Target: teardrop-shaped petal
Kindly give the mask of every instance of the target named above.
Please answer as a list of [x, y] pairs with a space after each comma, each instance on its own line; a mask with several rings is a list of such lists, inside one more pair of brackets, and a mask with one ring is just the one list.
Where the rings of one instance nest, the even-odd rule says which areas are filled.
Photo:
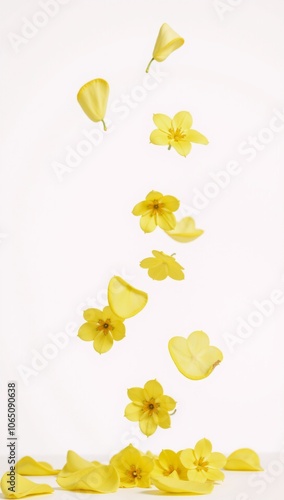
[[185, 217], [177, 222], [175, 228], [171, 230], [166, 232], [170, 237], [176, 241], [184, 243], [189, 242], [193, 240], [202, 235], [204, 231], [200, 229], [196, 229], [194, 219], [190, 217]]
[[184, 44], [184, 39], [179, 35], [165, 22], [160, 28], [153, 52], [153, 57], [156, 61], [160, 62], [166, 59], [172, 52], [180, 47]]
[[77, 472], [77, 471], [91, 467], [94, 465], [102, 465], [98, 462], [91, 462], [86, 460], [72, 450], [68, 450], [67, 454], [66, 463], [62, 469], [60, 473], [64, 475], [67, 475], [71, 473]]
[[194, 450], [195, 455], [197, 459], [201, 458], [201, 457], [206, 460], [208, 459], [208, 457], [211, 453], [212, 449], [212, 445], [211, 443], [208, 439], [204, 438], [203, 438], [196, 443]]
[[134, 422], [139, 421], [141, 416], [142, 416], [142, 406], [139, 406], [133, 403], [129, 403], [126, 407], [124, 416], [129, 420]]
[[193, 122], [192, 115], [187, 111], [181, 111], [177, 113], [176, 113], [174, 117], [173, 116], [172, 125], [174, 129], [178, 129], [177, 128], [184, 130], [183, 131], [187, 130], [191, 128]]
[[152, 477], [152, 482], [156, 488], [169, 493], [175, 493], [200, 494], [207, 494], [211, 493], [214, 487], [213, 483], [209, 482], [205, 483], [193, 482], [193, 481], [177, 479], [176, 477], [158, 476], [160, 477]]
[[[15, 473], [15, 485], [11, 484], [11, 478], [10, 473], [6, 472], [3, 476], [1, 480], [1, 489], [3, 494], [5, 498], [9, 498], [14, 499], [23, 498], [32, 495], [36, 495], [52, 493], [54, 491], [52, 487], [47, 484], [39, 484], [32, 481], [24, 477], [19, 474]], [[11, 486], [15, 486], [12, 489], [15, 491], [11, 491]]]
[[104, 79], [98, 78], [90, 81], [81, 87], [77, 95], [78, 101], [83, 110], [90, 119], [95, 122], [98, 122], [103, 120], [105, 116], [106, 110], [109, 94], [109, 85]]
[[230, 454], [224, 467], [224, 469], [228, 470], [243, 471], [262, 471], [263, 469], [261, 466], [259, 457], [255, 451], [251, 449], [247, 448], [242, 448], [244, 449], [239, 449]]
[[15, 469], [18, 474], [25, 476], [25, 475], [30, 476], [57, 475], [61, 469], [54, 469], [49, 463], [43, 462], [39, 462], [35, 460], [29, 456], [25, 456], [18, 461], [15, 466]]
[[108, 298], [109, 304], [114, 313], [121, 318], [129, 318], [135, 315], [141, 311], [145, 306], [148, 300], [148, 297], [146, 293], [133, 287], [128, 283], [118, 276], [114, 276], [110, 281], [108, 287]]
[[60, 473], [57, 478], [57, 482], [62, 488], [73, 491], [88, 491], [102, 493], [110, 493], [116, 491], [119, 486], [119, 477], [115, 468], [111, 465], [101, 465], [89, 467], [67, 475]]
[[93, 342], [93, 346], [96, 351], [100, 354], [102, 354], [107, 352], [112, 348], [113, 344], [113, 339], [110, 333], [105, 334], [104, 331], [99, 331]]

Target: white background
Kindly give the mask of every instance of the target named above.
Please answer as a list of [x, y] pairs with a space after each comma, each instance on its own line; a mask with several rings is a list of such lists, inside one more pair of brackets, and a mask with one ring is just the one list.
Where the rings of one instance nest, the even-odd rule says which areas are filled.
[[[179, 449], [189, 447], [205, 435], [219, 452], [229, 453], [239, 447], [252, 447], [258, 452], [280, 453], [284, 448], [283, 359], [284, 234], [283, 229], [283, 146], [284, 118], [272, 118], [284, 111], [283, 26], [284, 4], [279, 0], [215, 1], [207, 0], [119, 0], [71, 0], [59, 6], [55, 16], [41, 17], [42, 8], [37, 1], [12, 0], [1, 4], [2, 63], [1, 98], [2, 173], [1, 178], [1, 383], [1, 455], [6, 456], [6, 381], [16, 379], [18, 396], [18, 454], [39, 457], [65, 454], [69, 448], [83, 455], [107, 457], [131, 442], [142, 450]], [[126, 322], [127, 336], [104, 355], [96, 354], [91, 344], [76, 338], [84, 307], [103, 306], [108, 280], [116, 273], [149, 294], [149, 302], [143, 312]], [[182, 245], [168, 238], [160, 229], [146, 236], [139, 227], [139, 218], [130, 214], [134, 205], [153, 189], [178, 197], [183, 207], [176, 216], [191, 215], [205, 232], [197, 241]], [[129, 387], [138, 386], [155, 377], [178, 403], [170, 430], [159, 430], [149, 439], [139, 433], [138, 426], [123, 417]], [[187, 336], [196, 329], [204, 330], [224, 354], [224, 361], [207, 380], [193, 382], [180, 375], [169, 355], [166, 343], [174, 335]], [[172, 116], [181, 109], [191, 111], [194, 127], [209, 138], [209, 146], [194, 145], [186, 160], [171, 149], [149, 145], [149, 135], [154, 128], [151, 114], [159, 112]], [[110, 83], [110, 96], [106, 119], [110, 129], [106, 134], [85, 116], [76, 100], [77, 91], [87, 80], [102, 76]], [[152, 281], [138, 263], [155, 249], [171, 254], [185, 267], [185, 281]], [[164, 21], [185, 38], [185, 45], [163, 62], [151, 65], [157, 77], [145, 81], [145, 72], [159, 28]], [[67, 150], [79, 148], [85, 132], [95, 131], [101, 142], [76, 159], [78, 164], [59, 176], [55, 162], [66, 165]], [[275, 289], [281, 291], [282, 303], [274, 306], [269, 317], [254, 314], [256, 301], [268, 300]], [[238, 173], [223, 187], [208, 187], [214, 173], [224, 170], [234, 160]], [[27, 22], [45, 23], [27, 38], [12, 42], [13, 34], [22, 37]], [[246, 339], [240, 337], [240, 320], [259, 323], [249, 328]], [[56, 347], [53, 339], [65, 330], [65, 347]], [[258, 137], [256, 146], [246, 152], [251, 137]], [[228, 334], [239, 342], [231, 346]], [[203, 202], [196, 196], [205, 192]], [[280, 131], [270, 131], [276, 123]]]

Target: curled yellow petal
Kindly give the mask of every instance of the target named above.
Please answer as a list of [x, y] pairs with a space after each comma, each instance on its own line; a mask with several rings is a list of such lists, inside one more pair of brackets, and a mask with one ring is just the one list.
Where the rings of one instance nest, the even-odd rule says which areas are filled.
[[164, 61], [171, 53], [180, 47], [184, 44], [184, 39], [179, 35], [165, 22], [161, 27], [159, 31], [158, 36], [154, 48], [151, 60], [146, 69], [147, 73], [153, 60], [160, 62]]
[[165, 231], [170, 237], [176, 241], [183, 243], [192, 241], [202, 235], [205, 232], [201, 229], [197, 229], [195, 226], [195, 222], [193, 218], [189, 217], [185, 217], [177, 222], [175, 228], [169, 231]]
[[228, 470], [241, 471], [263, 471], [263, 468], [261, 466], [259, 457], [256, 452], [251, 449], [247, 448], [243, 448], [237, 450], [230, 454], [224, 467], [224, 469]]
[[118, 316], [125, 319], [133, 316], [140, 312], [145, 306], [148, 300], [148, 295], [144, 292], [133, 287], [128, 283], [118, 276], [114, 276], [110, 281], [108, 287], [108, 298], [109, 304], [113, 312]]
[[49, 464], [45, 462], [39, 462], [35, 460], [29, 456], [25, 456], [16, 463], [15, 468], [16, 472], [21, 475], [33, 476], [56, 475], [61, 469], [55, 469]]
[[165, 492], [174, 493], [200, 494], [207, 494], [211, 493], [214, 487], [212, 482], [203, 483], [195, 482], [187, 480], [182, 480], [177, 478], [176, 475], [169, 477], [161, 475], [162, 476], [156, 476], [151, 478], [153, 484], [159, 489]]
[[105, 131], [106, 127], [104, 120], [109, 94], [109, 86], [108, 82], [100, 78], [98, 78], [90, 81], [81, 87], [77, 95], [77, 99], [79, 103], [83, 110], [86, 114], [92, 121], [97, 122], [102, 121]]
[[6, 472], [3, 476], [1, 480], [1, 489], [3, 494], [5, 498], [9, 498], [14, 499], [23, 498], [32, 495], [37, 495], [51, 493], [54, 491], [52, 487], [47, 484], [39, 484], [32, 481], [16, 473], [11, 476], [11, 473]]
[[223, 360], [223, 353], [216, 347], [209, 345], [209, 339], [206, 333], [200, 331], [196, 331], [191, 333], [187, 339], [183, 337], [173, 337], [169, 342], [168, 346], [170, 354], [176, 366], [181, 373], [188, 378], [194, 380], [199, 380], [208, 377], [216, 366]]

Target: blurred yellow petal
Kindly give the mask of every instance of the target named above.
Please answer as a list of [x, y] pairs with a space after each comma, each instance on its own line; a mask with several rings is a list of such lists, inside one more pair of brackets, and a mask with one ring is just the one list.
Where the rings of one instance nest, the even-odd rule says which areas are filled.
[[221, 481], [225, 479], [225, 477], [224, 473], [220, 470], [216, 468], [209, 468], [206, 474], [207, 478], [207, 480], [212, 481]]
[[94, 349], [100, 354], [106, 353], [107, 352], [112, 348], [113, 344], [113, 340], [112, 336], [108, 333], [109, 334], [105, 334], [102, 330], [101, 332], [98, 332], [98, 333], [94, 340], [93, 345]]
[[179, 35], [165, 22], [160, 28], [153, 52], [153, 57], [156, 61], [160, 62], [165, 60], [171, 53], [180, 47], [184, 44], [184, 39]]
[[177, 222], [175, 228], [169, 231], [165, 232], [173, 239], [180, 242], [188, 242], [193, 240], [202, 235], [204, 231], [200, 229], [196, 229], [194, 219], [190, 217], [185, 217]]
[[140, 263], [140, 266], [143, 268], [149, 268], [149, 269], [157, 266], [157, 259], [153, 257], [143, 259]]
[[139, 421], [139, 425], [141, 432], [145, 434], [148, 437], [152, 435], [156, 430], [158, 425], [155, 422], [153, 417], [149, 418], [146, 414], [142, 415], [142, 416]]
[[243, 471], [262, 471], [263, 469], [261, 466], [259, 457], [255, 451], [251, 449], [247, 448], [242, 448], [244, 449], [239, 449], [230, 454], [224, 467], [224, 469], [228, 470]]
[[83, 312], [83, 316], [86, 321], [96, 323], [101, 316], [102, 311], [98, 309], [94, 308], [89, 308]]
[[226, 456], [221, 453], [217, 452], [214, 452], [210, 454], [210, 466], [220, 469], [223, 468], [227, 461], [227, 460]]
[[84, 323], [79, 329], [78, 333], [78, 337], [85, 341], [90, 341], [94, 340], [94, 339], [97, 334], [96, 325], [95, 325], [91, 323]]
[[181, 463], [187, 468], [189, 469], [193, 469], [197, 466], [195, 465], [196, 459], [196, 457], [193, 449], [186, 449], [181, 451], [179, 456], [180, 456]]
[[196, 443], [194, 450], [196, 457], [202, 457], [206, 460], [209, 455], [211, 454], [212, 450], [212, 445], [210, 441], [208, 439], [204, 438], [203, 438]]
[[144, 386], [145, 395], [147, 399], [153, 398], [155, 399], [163, 395], [163, 388], [161, 384], [156, 380], [155, 379], [153, 380], [149, 380]]
[[129, 318], [139, 313], [145, 306], [148, 300], [148, 297], [146, 293], [133, 287], [128, 283], [118, 276], [114, 276], [110, 281], [108, 287], [108, 298], [109, 304], [112, 310], [115, 314], [121, 318]]
[[160, 281], [165, 279], [168, 275], [168, 267], [166, 264], [162, 263], [158, 263], [155, 267], [152, 267], [148, 269], [148, 274], [152, 279]]
[[161, 408], [158, 413], [158, 424], [161, 428], [165, 429], [170, 428], [171, 424], [170, 416], [169, 415], [168, 411], [162, 408]]
[[169, 229], [174, 229], [176, 224], [176, 220], [175, 215], [169, 212], [164, 212], [160, 214], [158, 212], [157, 217], [157, 222], [160, 228], [166, 231], [171, 230]]
[[112, 331], [112, 336], [115, 341], [119, 341], [123, 339], [125, 336], [125, 325], [120, 321], [112, 321], [113, 330]]
[[192, 481], [203, 484], [207, 482], [207, 474], [204, 470], [195, 468], [194, 469], [188, 470], [187, 473], [187, 479], [190, 481]]
[[166, 195], [161, 197], [161, 203], [163, 203], [166, 209], [171, 212], [177, 211], [180, 205], [180, 201], [175, 197], [170, 195]]
[[160, 403], [163, 408], [168, 411], [172, 411], [175, 409], [176, 405], [176, 401], [172, 398], [168, 396], [164, 395], [162, 395], [158, 397]]
[[149, 192], [146, 197], [147, 202], [152, 201], [159, 200], [163, 195], [161, 194], [163, 193], [153, 190]]
[[169, 145], [169, 142], [168, 135], [162, 131], [157, 129], [156, 129], [150, 133], [150, 141], [152, 144], [159, 145]]
[[167, 134], [168, 129], [171, 127], [171, 118], [168, 116], [164, 114], [159, 113], [153, 115], [153, 120], [158, 129], [163, 132]]
[[[6, 472], [3, 476], [1, 480], [1, 489], [3, 494], [5, 498], [9, 498], [14, 499], [23, 498], [32, 495], [38, 495], [51, 493], [54, 491], [52, 487], [47, 484], [39, 484], [32, 481], [24, 477], [19, 474], [15, 473], [15, 481], [11, 478], [10, 473]], [[12, 483], [15, 482], [15, 484]]]
[[189, 153], [190, 152], [192, 147], [190, 142], [181, 140], [179, 141], [171, 141], [171, 144], [178, 153], [182, 156], [186, 157]]
[[179, 128], [182, 129], [190, 129], [193, 121], [192, 116], [189, 112], [185, 111], [180, 111], [173, 117], [172, 124], [175, 129]]
[[65, 474], [69, 474], [75, 472], [79, 470], [88, 468], [92, 466], [94, 464], [91, 462], [86, 460], [72, 450], [67, 451], [67, 456], [66, 463], [63, 468], [62, 467], [61, 473]]
[[222, 361], [223, 357], [222, 352], [217, 348], [213, 346], [209, 346], [209, 340], [207, 335], [201, 331], [193, 332], [187, 339], [182, 337], [174, 337], [170, 340], [168, 345], [170, 354], [179, 371], [185, 376], [193, 380], [199, 380], [205, 378], [210, 375], [214, 368]]
[[183, 280], [184, 278], [183, 268], [176, 262], [174, 262], [168, 266], [168, 274], [172, 279], [179, 280]]
[[119, 477], [115, 468], [111, 465], [100, 465], [86, 468], [67, 475], [60, 473], [57, 478], [57, 482], [62, 488], [73, 491], [87, 491], [101, 493], [111, 493], [117, 491], [119, 484]]
[[191, 142], [206, 145], [209, 143], [208, 139], [202, 134], [195, 130], [191, 129], [187, 134], [187, 139]]
[[127, 393], [128, 397], [134, 402], [141, 402], [144, 400], [145, 396], [145, 394], [144, 389], [138, 387], [134, 387], [129, 389], [128, 388]]
[[45, 462], [39, 462], [35, 460], [29, 456], [25, 456], [18, 461], [15, 466], [15, 469], [18, 474], [25, 476], [31, 476], [57, 475], [60, 469], [55, 469], [49, 464]]
[[150, 211], [149, 205], [147, 201], [142, 201], [135, 205], [132, 211], [133, 215], [137, 216], [142, 215]]
[[142, 230], [146, 233], [150, 233], [150, 232], [154, 231], [157, 225], [156, 221], [156, 217], [153, 214], [149, 213], [150, 214], [145, 214], [141, 216], [140, 222], [140, 226]]
[[161, 476], [157, 477], [152, 477], [152, 482], [154, 486], [162, 491], [170, 493], [176, 493], [197, 495], [202, 494], [207, 494], [211, 493], [214, 487], [213, 483], [209, 482], [204, 484], [191, 481], [183, 480], [172, 477]]
[[104, 79], [98, 78], [87, 83], [81, 87], [77, 95], [77, 99], [83, 110], [86, 114], [92, 121], [97, 122], [102, 121], [106, 131], [106, 127], [104, 121], [108, 99], [109, 93], [109, 85]]
[[133, 403], [129, 403], [126, 407], [124, 416], [129, 420], [134, 422], [139, 421], [139, 420], [142, 415], [143, 410], [141, 406], [137, 406], [137, 405]]

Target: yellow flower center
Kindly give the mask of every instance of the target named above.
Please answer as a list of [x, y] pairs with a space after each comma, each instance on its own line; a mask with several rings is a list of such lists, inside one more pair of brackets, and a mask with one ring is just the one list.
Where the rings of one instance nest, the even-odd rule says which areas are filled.
[[141, 469], [136, 467], [135, 465], [131, 465], [129, 470], [126, 472], [128, 476], [130, 476], [131, 479], [141, 479], [142, 475], [141, 474]]
[[96, 329], [98, 331], [103, 331], [104, 335], [106, 335], [115, 328], [112, 326], [110, 318], [105, 319], [107, 320], [100, 319], [98, 322], [98, 325]]
[[148, 208], [151, 209], [151, 215], [154, 215], [158, 213], [160, 214], [164, 212], [163, 211], [164, 203], [162, 203], [155, 199], [149, 203]]
[[203, 470], [203, 471], [207, 472], [208, 470], [208, 468], [209, 462], [204, 460], [204, 457], [200, 457], [199, 459], [194, 462], [194, 465], [196, 465], [196, 470], [199, 472]]
[[159, 403], [156, 403], [154, 398], [152, 398], [148, 401], [144, 401], [143, 404], [143, 413], [148, 412], [150, 417], [153, 413], [158, 413], [158, 409], [160, 405]]
[[172, 129], [169, 129], [168, 139], [173, 141], [178, 142], [183, 139], [184, 139], [186, 135], [180, 128], [174, 129], [170, 128]]

